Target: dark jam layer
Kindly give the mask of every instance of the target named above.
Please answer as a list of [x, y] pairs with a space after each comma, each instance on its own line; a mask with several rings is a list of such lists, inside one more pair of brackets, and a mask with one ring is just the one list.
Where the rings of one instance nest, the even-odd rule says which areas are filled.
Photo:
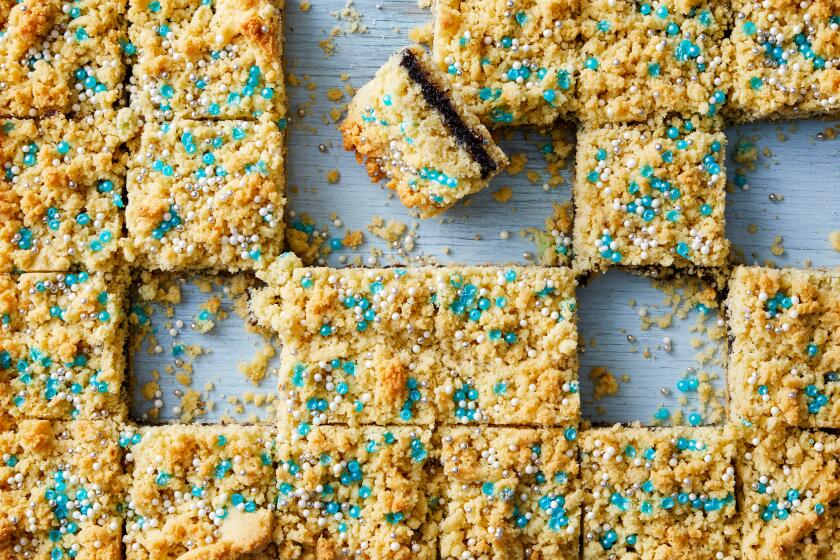
[[419, 61], [413, 51], [407, 49], [402, 52], [400, 64], [406, 71], [413, 82], [419, 86], [426, 102], [440, 114], [445, 124], [455, 138], [457, 143], [467, 151], [475, 162], [479, 164], [482, 178], [486, 178], [497, 169], [497, 164], [484, 147], [483, 138], [478, 135], [461, 119], [447, 95], [436, 86], [423, 70]]

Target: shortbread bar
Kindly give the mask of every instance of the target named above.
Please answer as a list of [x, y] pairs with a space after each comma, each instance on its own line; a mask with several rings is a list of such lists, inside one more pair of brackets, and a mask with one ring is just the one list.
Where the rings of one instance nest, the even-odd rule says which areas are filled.
[[284, 184], [284, 134], [273, 122], [176, 120], [162, 123], [149, 122], [145, 125], [139, 147], [131, 154], [127, 184], [129, 202], [126, 211], [128, 237], [125, 249], [126, 260], [147, 268], [166, 270], [207, 270], [231, 272], [264, 268], [280, 253], [283, 238]]
[[348, 108], [348, 115], [341, 125], [345, 148], [356, 152], [358, 161], [364, 162], [372, 181], [387, 179], [387, 186], [395, 190], [402, 203], [411, 208], [418, 208], [423, 218], [438, 214], [461, 199], [486, 187], [491, 178], [508, 165], [507, 157], [493, 141], [487, 130], [454, 93], [444, 75], [436, 71], [421, 47], [409, 47], [398, 52], [378, 70], [374, 79], [358, 90]]
[[130, 87], [132, 107], [147, 119], [168, 120], [175, 118], [202, 119], [232, 119], [273, 121], [285, 127], [285, 107], [286, 97], [282, 64], [283, 48], [282, 1], [276, 0], [130, 0], [128, 13], [130, 38], [137, 55]]
[[706, 126], [707, 120], [670, 118], [653, 124], [625, 125], [605, 125], [599, 128], [584, 128], [578, 135], [576, 173], [574, 183], [575, 216], [574, 227], [575, 266], [582, 270], [599, 270], [616, 264], [631, 267], [655, 266], [679, 268], [718, 267], [726, 265], [729, 246], [725, 233], [725, 156], [726, 138], [722, 132]]
[[120, 441], [129, 448], [131, 479], [127, 502], [125, 548], [127, 560], [198, 560], [221, 558], [247, 558], [251, 560], [277, 559], [273, 547], [276, 491], [275, 472], [275, 435], [273, 429], [263, 426], [222, 426], [170, 425], [125, 431]]
[[731, 344], [727, 377], [730, 395], [730, 411], [733, 419], [759, 422], [772, 417], [782, 418], [790, 425], [802, 427], [840, 428], [840, 273], [827, 271], [738, 267], [730, 280], [727, 304]]
[[736, 438], [731, 428], [704, 427], [652, 429], [616, 426], [611, 428], [588, 430], [581, 434], [581, 468], [584, 492], [583, 559], [641, 558], [691, 558], [699, 560], [731, 560], [739, 556], [739, 531], [735, 497], [735, 474]]

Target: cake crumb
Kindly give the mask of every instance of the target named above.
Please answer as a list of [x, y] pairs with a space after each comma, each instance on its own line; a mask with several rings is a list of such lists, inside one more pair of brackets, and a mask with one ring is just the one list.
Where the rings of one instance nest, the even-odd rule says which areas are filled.
[[190, 390], [185, 391], [181, 399], [180, 410], [180, 420], [184, 422], [190, 422], [198, 416], [202, 416], [205, 412], [200, 393], [198, 391], [190, 389]]
[[327, 171], [326, 176], [327, 183], [334, 184], [340, 181], [341, 175], [338, 169], [332, 169]]
[[433, 29], [431, 21], [426, 23], [427, 24], [410, 29], [408, 35], [410, 42], [426, 45], [431, 45], [433, 37]]
[[276, 349], [270, 344], [264, 344], [256, 353], [253, 359], [249, 362], [241, 362], [238, 366], [240, 372], [247, 379], [255, 385], [260, 383], [265, 377], [268, 370], [269, 361], [276, 355]]
[[360, 230], [348, 230], [342, 239], [342, 244], [344, 247], [355, 248], [359, 247], [364, 241], [363, 234]]
[[509, 186], [505, 186], [492, 193], [492, 197], [499, 203], [506, 203], [513, 197], [513, 191]]
[[829, 241], [833, 249], [840, 252], [840, 230], [834, 231], [829, 234]]
[[611, 396], [617, 394], [619, 389], [617, 378], [603, 366], [595, 366], [589, 371], [589, 376], [593, 384], [593, 399], [597, 401], [607, 396]]
[[770, 248], [771, 253], [775, 256], [779, 257], [785, 254], [785, 249], [782, 244], [783, 242], [783, 237], [779, 235], [774, 237], [774, 241]]
[[343, 99], [344, 95], [344, 91], [339, 88], [331, 88], [327, 90], [326, 96], [329, 100], [333, 102], [337, 102]]
[[512, 176], [516, 175], [520, 173], [524, 170], [528, 160], [527, 154], [523, 153], [518, 153], [516, 154], [512, 154], [509, 159], [510, 162], [508, 167], [506, 170], [507, 174]]
[[328, 58], [335, 54], [336, 50], [336, 46], [333, 38], [329, 37], [320, 41], [318, 44], [321, 49]]
[[158, 383], [153, 381], [149, 381], [143, 385], [141, 392], [142, 396], [147, 400], [153, 400], [157, 395], [160, 389]]
[[331, 12], [331, 15], [338, 20], [345, 23], [344, 28], [337, 28], [332, 33], [353, 33], [364, 34], [368, 32], [367, 26], [362, 23], [362, 14], [355, 8], [353, 0], [347, 0], [344, 7], [340, 10]]
[[560, 204], [553, 202], [553, 214], [545, 220], [545, 231], [534, 228], [527, 228], [524, 233], [531, 236], [536, 246], [537, 262], [544, 266], [560, 266], [568, 264], [571, 256], [572, 240], [571, 233], [572, 229], [573, 211], [571, 201]]
[[405, 234], [407, 227], [405, 223], [395, 220], [388, 220], [387, 222], [381, 217], [375, 216], [368, 225], [367, 228], [372, 234], [388, 242], [394, 242], [398, 240]]

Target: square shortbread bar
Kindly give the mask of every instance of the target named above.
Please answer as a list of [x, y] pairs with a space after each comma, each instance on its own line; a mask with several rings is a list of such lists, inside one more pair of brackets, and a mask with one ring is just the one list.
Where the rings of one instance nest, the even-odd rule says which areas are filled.
[[[430, 280], [425, 269], [339, 269], [298, 267], [290, 270], [287, 279], [270, 285], [254, 294], [252, 310], [262, 325], [279, 334], [283, 347], [280, 375], [281, 407], [296, 422], [367, 424], [389, 424], [405, 422], [432, 424], [435, 418], [433, 391], [436, 358], [432, 350], [435, 311]], [[284, 257], [275, 262], [277, 266], [299, 263], [296, 257]]]
[[80, 559], [115, 560], [122, 557], [121, 540], [126, 479], [122, 465], [123, 452], [119, 444], [119, 428], [113, 421], [93, 421], [53, 422], [42, 420], [24, 420], [15, 430], [0, 433], [0, 532], [3, 544], [0, 558], [9, 559], [59, 560], [76, 558]]
[[414, 427], [359, 427], [317, 426], [303, 433], [294, 432], [278, 440], [279, 464], [277, 472], [279, 496], [277, 505], [279, 554], [281, 558], [331, 558], [352, 557], [372, 560], [384, 558], [395, 560], [434, 560], [437, 556], [437, 523], [433, 522], [440, 502], [429, 491], [434, 472], [430, 430]]
[[165, 270], [201, 269], [231, 272], [264, 268], [279, 254], [283, 238], [284, 184], [284, 134], [272, 122], [175, 120], [171, 122], [145, 124], [139, 147], [131, 154], [127, 184], [129, 202], [126, 211], [128, 235], [124, 250], [127, 260], [149, 268]]
[[128, 495], [125, 546], [127, 560], [201, 560], [223, 558], [246, 558], [250, 560], [276, 559], [274, 552], [274, 511], [276, 499], [274, 430], [264, 426], [171, 425], [128, 430], [122, 435], [122, 443], [129, 447], [132, 476]]
[[447, 267], [429, 270], [434, 279], [437, 307], [435, 336], [442, 365], [435, 386], [441, 423], [479, 423], [554, 426], [578, 423], [580, 404], [577, 380], [577, 311], [575, 293], [577, 283], [573, 271], [565, 268], [517, 267]]
[[729, 244], [725, 236], [725, 155], [726, 139], [723, 133], [707, 126], [708, 121], [696, 118], [684, 120], [674, 117], [652, 125], [606, 125], [601, 128], [586, 128], [578, 134], [577, 157], [573, 196], [576, 208], [574, 226], [575, 265], [582, 270], [602, 269], [615, 264], [633, 267], [657, 266], [678, 268], [719, 267], [727, 263]]
[[124, 68], [120, 46], [126, 44], [124, 22], [125, 3], [115, 0], [77, 0], [70, 2], [59, 0], [20, 0], [4, 2], [0, 6], [0, 67], [3, 73], [0, 88], [0, 116], [28, 117], [45, 116], [55, 113], [71, 114], [76, 117], [101, 113], [105, 110], [118, 108], [122, 104]]
[[574, 111], [582, 5], [579, 0], [521, 1], [514, 3], [503, 0], [440, 0], [434, 3], [433, 57], [438, 69], [447, 73], [455, 90], [473, 113], [489, 126], [520, 125], [550, 126], [561, 116]]
[[758, 422], [766, 418], [778, 416], [789, 424], [801, 427], [840, 428], [840, 273], [814, 270], [772, 269], [753, 267], [738, 267], [730, 280], [727, 306], [731, 343], [727, 378], [729, 387], [732, 417]]
[[368, 424], [373, 423], [467, 423], [576, 425], [579, 415], [575, 286], [574, 276], [568, 269], [465, 267], [395, 269], [339, 269], [295, 267], [296, 257], [276, 260], [273, 272], [287, 266], [281, 276], [267, 277], [269, 286], [255, 292], [250, 306], [257, 322], [278, 334], [284, 347], [279, 379], [285, 408], [295, 422]]
[[27, 273], [16, 278], [6, 275], [1, 276], [0, 317], [2, 324], [0, 356], [0, 399], [11, 418], [17, 421], [25, 418], [94, 420], [108, 418], [125, 419], [126, 404], [124, 343], [125, 339], [128, 274], [122, 271], [113, 273]]
[[704, 427], [652, 429], [616, 426], [611, 428], [589, 430], [582, 433], [580, 443], [584, 498], [583, 559], [639, 558], [691, 558], [695, 560], [730, 560], [738, 557], [739, 537], [735, 498], [735, 472], [736, 438], [731, 428]]
[[512, 560], [527, 558], [578, 559], [579, 550], [580, 511], [583, 494], [580, 485], [577, 459], [576, 430], [480, 427], [460, 427], [442, 428], [440, 435], [444, 509], [444, 516], [440, 526], [440, 551], [442, 560], [469, 558], [479, 560]]
[[737, 0], [731, 4], [736, 18], [731, 34], [733, 53], [731, 66], [733, 87], [731, 102], [727, 107], [729, 116], [740, 121], [774, 118], [804, 117], [838, 111], [840, 107], [840, 6], [833, 0], [811, 0], [804, 2], [789, 0], [774, 0], [767, 2]]
[[108, 270], [118, 262], [118, 248], [123, 226], [125, 155], [119, 147], [133, 126], [128, 114], [109, 114], [113, 120], [93, 118], [76, 122], [59, 115], [38, 121], [12, 119], [0, 121], [0, 164], [3, 174], [0, 178], [0, 211], [4, 217], [0, 227], [0, 272], [79, 269]]
[[741, 560], [763, 560], [769, 558], [795, 558], [803, 560], [813, 560], [838, 557], [840, 553], [840, 507], [837, 502], [840, 495], [840, 444], [837, 435], [788, 427], [772, 420], [766, 429], [742, 428], [742, 444], [737, 463], [740, 482], [742, 529]]
[[488, 131], [452, 91], [446, 78], [435, 69], [422, 47], [408, 47], [398, 52], [378, 70], [374, 78], [356, 92], [348, 108], [348, 115], [341, 125], [345, 148], [356, 152], [359, 162], [365, 161], [368, 173], [374, 182], [387, 177], [387, 186], [395, 190], [402, 203], [408, 207], [419, 209], [424, 218], [443, 211], [464, 197], [485, 188], [492, 177], [508, 165], [507, 157], [493, 141]]
[[730, 87], [729, 63], [730, 49], [726, 36], [730, 22], [729, 3], [719, 0], [689, 0], [674, 3], [654, 2], [637, 2], [633, 0], [595, 0], [584, 4], [581, 32], [584, 42], [581, 58], [582, 65], [577, 85], [578, 116], [581, 120], [593, 126], [609, 122], [641, 122], [664, 112], [711, 116], [716, 115], [726, 101]]
[[285, 107], [286, 97], [282, 64], [283, 48], [282, 0], [222, 0], [206, 1], [170, 0], [130, 0], [128, 14], [129, 34], [137, 56], [130, 88], [132, 107], [148, 119], [188, 118], [193, 119], [240, 119], [273, 120], [285, 128]]

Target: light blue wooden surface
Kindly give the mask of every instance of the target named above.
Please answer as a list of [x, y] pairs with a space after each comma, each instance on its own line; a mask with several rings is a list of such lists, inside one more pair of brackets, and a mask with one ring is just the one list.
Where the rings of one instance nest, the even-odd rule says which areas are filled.
[[[318, 43], [330, 37], [334, 28], [349, 29], [350, 21], [332, 16], [345, 5], [335, 0], [313, 0], [310, 11], [302, 12], [295, 1], [287, 6], [287, 69], [305, 84], [310, 79], [318, 88], [290, 87], [290, 130], [287, 171], [291, 212], [308, 213], [338, 238], [348, 229], [366, 231], [366, 243], [357, 250], [344, 249], [330, 257], [330, 264], [340, 265], [340, 257], [361, 257], [366, 264], [386, 265], [407, 260], [365, 230], [373, 218], [379, 216], [416, 226], [416, 248], [409, 257], [434, 257], [440, 262], [503, 264], [513, 262], [528, 264], [525, 255], [534, 252], [534, 242], [518, 233], [528, 227], [542, 228], [553, 203], [569, 200], [569, 183], [548, 192], [528, 180], [525, 174], [498, 176], [490, 188], [448, 211], [443, 219], [416, 221], [383, 187], [372, 185], [352, 155], [343, 151], [339, 133], [330, 120], [330, 111], [341, 105], [327, 99], [328, 88], [344, 88], [339, 76], [346, 71], [353, 86], [360, 87], [392, 52], [409, 42], [407, 31], [428, 21], [430, 12], [418, 8], [414, 0], [359, 0], [354, 4], [368, 33], [338, 33], [334, 38], [335, 54], [327, 58]], [[727, 197], [727, 232], [735, 247], [743, 250], [747, 262], [762, 263], [766, 258], [785, 266], [840, 266], [840, 253], [831, 248], [827, 237], [832, 230], [840, 230], [840, 140], [817, 141], [816, 134], [838, 122], [812, 120], [782, 123], [764, 123], [727, 130], [730, 159], [740, 138], [755, 142], [760, 153], [755, 169], [746, 173], [749, 190], [738, 189]], [[594, 280], [579, 291], [581, 340], [599, 343], [581, 355], [581, 383], [584, 416], [596, 422], [631, 421], [649, 422], [661, 404], [687, 413], [698, 408], [693, 399], [685, 406], [677, 405], [675, 383], [695, 364], [695, 349], [691, 347], [693, 316], [666, 329], [641, 330], [637, 308], [644, 305], [654, 314], [663, 297], [646, 279], [615, 271]], [[187, 286], [183, 304], [176, 307], [176, 318], [186, 323], [174, 340], [165, 332], [162, 312], [154, 316], [163, 350], [160, 354], [139, 353], [134, 361], [137, 391], [153, 371], [174, 363], [172, 343], [199, 344], [210, 352], [194, 360], [193, 388], [201, 391], [208, 380], [215, 385], [209, 396], [217, 403], [214, 411], [202, 419], [210, 421], [234, 411], [225, 398], [249, 391], [272, 393], [275, 380], [268, 378], [257, 389], [243, 379], [236, 364], [250, 360], [264, 341], [246, 333], [240, 319], [233, 315], [206, 335], [189, 329], [207, 295]], [[597, 403], [607, 410], [597, 415], [587, 372], [599, 364], [619, 375], [628, 374], [632, 381], [621, 384], [619, 394]], [[510, 153], [525, 152], [529, 157], [528, 167], [546, 175], [537, 137], [532, 133], [518, 133], [502, 146]], [[171, 375], [162, 374], [162, 419], [178, 417], [173, 410], [179, 400], [174, 391], [183, 389]], [[505, 204], [497, 203], [490, 194], [503, 186], [511, 186], [514, 196]], [[630, 351], [627, 334], [635, 335], [637, 347], [651, 346], [652, 359]], [[777, 234], [783, 237], [784, 254], [778, 257], [769, 252]], [[150, 404], [135, 394], [134, 414], [138, 418]], [[337, 168], [342, 175], [338, 184], [327, 184], [326, 172]], [[373, 262], [369, 260], [371, 246], [380, 247], [386, 255]], [[665, 335], [673, 340], [671, 353], [660, 348]], [[241, 420], [254, 413], [265, 416], [265, 409], [249, 408]], [[729, 161], [730, 182], [738, 164]], [[662, 386], [672, 390], [668, 398], [659, 393]], [[333, 225], [333, 213], [341, 220], [342, 228]], [[510, 233], [507, 241], [500, 238], [501, 230]], [[639, 303], [635, 309], [627, 305], [631, 298]]]

